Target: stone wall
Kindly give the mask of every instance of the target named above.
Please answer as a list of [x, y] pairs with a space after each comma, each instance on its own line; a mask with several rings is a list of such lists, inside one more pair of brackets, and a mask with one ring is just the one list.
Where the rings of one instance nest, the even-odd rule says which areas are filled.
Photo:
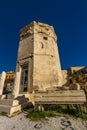
[[68, 72], [68, 70], [62, 70], [63, 80], [63, 85], [67, 84], [69, 79]]
[[59, 56], [57, 44], [57, 37], [53, 28], [53, 27], [46, 24], [39, 23], [35, 22], [34, 25], [34, 63], [33, 80], [33, 86], [38, 86], [40, 90], [41, 88], [42, 90], [49, 87], [53, 87], [62, 86], [62, 79], [63, 81], [62, 76], [61, 69]]

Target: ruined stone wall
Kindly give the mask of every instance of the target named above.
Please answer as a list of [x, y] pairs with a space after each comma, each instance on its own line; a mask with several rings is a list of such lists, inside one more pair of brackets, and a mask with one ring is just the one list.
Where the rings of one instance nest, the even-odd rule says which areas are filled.
[[85, 66], [78, 66], [76, 67], [70, 67], [68, 70], [70, 75], [74, 73], [75, 72], [79, 71], [85, 68]]
[[68, 70], [62, 70], [63, 80], [63, 85], [66, 85], [67, 84], [69, 79]]

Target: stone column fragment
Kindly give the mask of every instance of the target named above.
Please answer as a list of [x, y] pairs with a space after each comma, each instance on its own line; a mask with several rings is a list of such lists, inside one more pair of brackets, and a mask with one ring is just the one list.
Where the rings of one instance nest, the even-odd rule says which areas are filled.
[[21, 68], [19, 72], [16, 72], [16, 76], [14, 85], [13, 94], [16, 98], [19, 94], [20, 90], [20, 85], [21, 73]]
[[6, 73], [3, 71], [1, 75], [0, 86], [0, 95], [4, 94], [3, 93], [4, 85], [6, 77]]

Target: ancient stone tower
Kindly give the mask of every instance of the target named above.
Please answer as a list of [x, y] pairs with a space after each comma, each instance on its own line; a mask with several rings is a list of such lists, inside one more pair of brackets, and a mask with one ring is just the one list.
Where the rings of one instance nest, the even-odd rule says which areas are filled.
[[19, 72], [20, 72], [18, 80], [16, 78], [16, 85], [17, 83], [17, 82], [20, 78], [19, 87], [19, 93], [25, 92], [29, 92], [30, 93], [34, 90], [44, 90], [48, 88], [60, 86], [61, 88], [62, 84], [62, 75], [59, 56], [57, 45], [57, 38], [53, 27], [42, 23], [33, 21], [33, 22], [26, 26], [20, 30], [20, 39], [18, 52], [17, 67], [16, 71]]

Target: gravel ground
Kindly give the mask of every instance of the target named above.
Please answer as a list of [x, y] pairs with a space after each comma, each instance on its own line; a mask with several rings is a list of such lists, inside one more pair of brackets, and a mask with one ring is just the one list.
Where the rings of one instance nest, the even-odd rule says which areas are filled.
[[59, 117], [49, 118], [49, 120], [41, 122], [42, 121], [36, 122], [37, 121], [32, 121], [28, 118], [25, 117], [27, 116], [23, 113], [21, 113], [21, 114], [14, 117], [10, 118], [4, 116], [0, 116], [0, 130], [38, 130], [36, 129], [43, 130], [87, 130], [87, 121], [84, 121], [80, 119], [76, 119], [63, 117]]

